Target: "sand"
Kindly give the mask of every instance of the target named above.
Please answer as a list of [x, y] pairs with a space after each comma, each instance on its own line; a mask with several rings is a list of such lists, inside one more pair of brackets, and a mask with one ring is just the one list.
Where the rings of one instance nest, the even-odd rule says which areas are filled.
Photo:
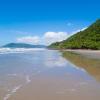
[[95, 59], [100, 59], [100, 50], [65, 50], [68, 51], [72, 52], [78, 54], [79, 54], [83, 56], [84, 56]]
[[[36, 77], [28, 84], [20, 89], [7, 100], [68, 100], [66, 99], [71, 100], [95, 100], [96, 97], [96, 100], [99, 100], [100, 97], [99, 92], [100, 94], [100, 89], [98, 88], [97, 88], [89, 83], [85, 82], [82, 82], [81, 80], [77, 82], [77, 80], [74, 84], [73, 80], [69, 79], [71, 81], [66, 80], [65, 78], [53, 77], [49, 77], [45, 78], [40, 76], [41, 77]], [[79, 84], [81, 85], [76, 85]]]
[[[6, 56], [4, 55], [2, 60], [2, 55], [1, 57], [0, 64], [3, 66], [0, 70], [6, 72], [1, 74], [0, 75], [4, 76], [5, 74], [8, 76], [4, 77], [4, 78], [3, 82], [7, 84], [3, 85], [4, 87], [0, 88], [0, 100], [100, 100], [100, 82], [98, 77], [100, 77], [99, 70], [99, 63], [92, 63], [92, 65], [91, 66], [91, 61], [83, 61], [79, 58], [75, 59], [75, 62], [77, 59], [77, 62], [75, 64], [71, 63], [71, 59], [70, 61], [64, 58], [62, 58], [60, 53], [55, 51], [46, 51], [44, 52], [36, 51], [28, 54], [27, 53], [21, 54], [13, 54], [13, 57], [11, 54]], [[79, 50], [81, 51], [79, 51], [77, 50], [72, 52], [78, 52], [79, 54], [83, 54], [82, 53], [90, 56], [91, 54], [94, 58], [94, 55], [99, 58], [100, 56], [98, 56], [100, 53], [100, 51], [98, 54], [97, 51], [87, 51]], [[8, 85], [7, 88], [11, 90], [6, 93], [4, 93], [3, 90], [5, 87], [5, 85]], [[15, 84], [17, 80], [18, 80], [18, 84], [17, 85], [16, 83], [13, 88], [13, 80]], [[12, 88], [9, 88], [9, 83], [11, 87]], [[93, 69], [91, 69], [93, 64]], [[80, 65], [81, 67], [77, 66]], [[3, 62], [7, 61], [6, 62], [6, 63]], [[85, 65], [86, 67], [86, 68], [84, 67]], [[73, 58], [74, 60], [74, 57], [72, 57]]]

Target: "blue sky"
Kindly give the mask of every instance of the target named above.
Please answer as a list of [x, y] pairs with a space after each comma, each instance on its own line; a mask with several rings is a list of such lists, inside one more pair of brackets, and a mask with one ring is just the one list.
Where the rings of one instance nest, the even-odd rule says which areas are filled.
[[66, 38], [64, 38], [65, 36], [67, 37], [71, 34], [88, 26], [100, 17], [100, 1], [98, 0], [1, 0], [3, 1], [0, 0], [0, 45], [2, 45], [9, 42], [27, 42], [35, 44], [42, 43], [46, 44], [48, 41], [48, 43], [55, 42], [55, 40], [62, 40]]

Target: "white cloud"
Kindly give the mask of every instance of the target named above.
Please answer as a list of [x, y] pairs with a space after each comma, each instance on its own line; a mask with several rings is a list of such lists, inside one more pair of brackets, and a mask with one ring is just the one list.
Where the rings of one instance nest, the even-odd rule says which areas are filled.
[[46, 32], [43, 37], [45, 44], [49, 45], [50, 44], [54, 42], [58, 42], [63, 40], [67, 38], [68, 35], [67, 32]]
[[85, 28], [78, 29], [74, 31], [73, 31], [67, 36], [69, 37], [81, 31], [85, 31], [83, 30], [87, 29], [87, 27], [83, 27]]
[[87, 29], [87, 27], [83, 27], [85, 28], [79, 29], [77, 30], [72, 32], [72, 34], [74, 34], [78, 32], [83, 31], [86, 29]]
[[37, 36], [28, 36], [17, 38], [17, 42], [25, 43], [36, 44], [43, 44], [48, 45], [54, 42], [58, 42], [63, 40], [67, 38], [68, 36], [69, 35], [65, 32], [48, 32], [44, 33], [45, 34], [41, 37]]
[[41, 36], [28, 36], [17, 38], [17, 42], [25, 43], [36, 44], [41, 44], [50, 45], [51, 43], [58, 42], [62, 41], [66, 39], [72, 35], [78, 32], [85, 30], [87, 27], [81, 29], [79, 29], [75, 31], [74, 31], [69, 34], [66, 32], [47, 32], [42, 35], [44, 36], [39, 37]]
[[40, 42], [40, 37], [36, 36], [27, 36], [25, 37], [17, 38], [17, 42], [26, 43], [35, 44], [39, 44]]

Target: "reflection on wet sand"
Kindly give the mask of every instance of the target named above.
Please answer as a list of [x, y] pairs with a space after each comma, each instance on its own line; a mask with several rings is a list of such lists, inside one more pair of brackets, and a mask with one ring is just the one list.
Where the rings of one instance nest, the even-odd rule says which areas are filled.
[[97, 80], [100, 81], [100, 60], [98, 59], [94, 59], [90, 58], [77, 54], [70, 52], [64, 51], [63, 54], [64, 57], [69, 61], [75, 65], [80, 68], [83, 68], [91, 75]]
[[[75, 57], [70, 54], [67, 54], [66, 58], [68, 59], [68, 62], [65, 58], [61, 56], [61, 52], [53, 50], [46, 50], [44, 51], [37, 51], [24, 53], [14, 54], [9, 54], [1, 55], [0, 58], [0, 100], [96, 100], [100, 100], [100, 82], [96, 81], [92, 76], [95, 76], [99, 80], [98, 78], [100, 74], [99, 73], [99, 65], [100, 65], [99, 61], [95, 61], [98, 62], [95, 64], [92, 60], [88, 66], [87, 62], [88, 64], [90, 62], [88, 60], [84, 59], [84, 61], [81, 61], [81, 58], [80, 58], [75, 55]], [[71, 57], [77, 61], [74, 62], [81, 63], [76, 66], [70, 62], [69, 61], [71, 61]], [[90, 74], [84, 71], [87, 70], [88, 67], [91, 67], [88, 69], [95, 71], [95, 72], [89, 71], [92, 73]], [[70, 57], [67, 58], [67, 55], [68, 56]], [[84, 69], [84, 70], [81, 69], [85, 68]], [[85, 60], [87, 61], [86, 63]], [[82, 67], [77, 67], [80, 66]], [[92, 69], [90, 68], [93, 67]], [[94, 68], [96, 67], [97, 69]], [[86, 69], [85, 67], [86, 65]]]

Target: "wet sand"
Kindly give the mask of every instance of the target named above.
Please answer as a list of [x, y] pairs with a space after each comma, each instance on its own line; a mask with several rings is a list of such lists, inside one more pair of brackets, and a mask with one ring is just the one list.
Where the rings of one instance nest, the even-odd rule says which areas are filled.
[[[75, 57], [71, 54], [71, 59], [66, 59], [60, 55], [62, 55], [62, 53], [61, 52], [53, 50], [48, 50], [44, 51], [37, 51], [20, 54], [9, 54], [1, 55], [0, 58], [0, 68], [0, 100], [68, 100], [100, 100], [100, 75], [100, 71], [99, 67], [100, 63], [97, 61], [85, 59], [84, 61], [83, 56], [81, 60], [80, 59], [76, 54]], [[90, 68], [94, 67], [93, 68], [93, 69]], [[84, 68], [87, 67], [89, 68]]]
[[89, 83], [93, 81], [91, 81], [85, 82], [81, 80], [82, 79], [76, 81], [75, 79], [73, 84], [73, 78], [72, 81], [69, 77], [69, 81], [65, 79], [67, 78], [51, 77], [45, 77], [40, 75], [40, 76], [34, 78], [31, 83], [30, 83], [23, 87], [10, 97], [9, 100], [67, 100], [65, 99], [74, 100], [95, 100], [96, 97], [96, 100], [99, 100], [100, 98], [99, 94], [100, 90], [100, 88], [95, 87], [92, 83], [92, 85]]
[[76, 68], [81, 68], [94, 77], [96, 77], [94, 78], [98, 81], [100, 81], [100, 59], [95, 59], [80, 55], [76, 55], [78, 54], [71, 52], [67, 52], [65, 51], [61, 54], [63, 54], [63, 58], [64, 57], [69, 61], [75, 65], [78, 67]]
[[74, 53], [82, 55], [87, 57], [96, 59], [100, 59], [100, 50], [63, 50], [66, 51], [73, 52]]

